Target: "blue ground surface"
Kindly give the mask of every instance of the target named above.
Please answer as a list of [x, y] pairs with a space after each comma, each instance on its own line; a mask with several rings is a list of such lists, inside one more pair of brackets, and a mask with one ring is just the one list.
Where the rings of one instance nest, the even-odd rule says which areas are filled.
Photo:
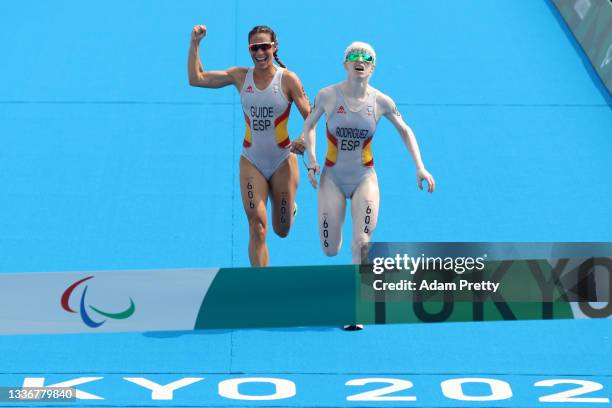
[[[344, 79], [341, 55], [347, 43], [360, 38], [375, 45], [379, 62], [371, 84], [394, 98], [418, 139], [425, 162], [438, 181], [438, 190], [431, 196], [417, 191], [412, 162], [390, 125], [381, 122], [373, 147], [381, 191], [381, 208], [376, 241], [612, 241], [611, 103], [551, 5], [545, 0], [451, 1], [323, 2], [293, 3], [232, 1], [222, 4], [210, 2], [108, 1], [103, 4], [41, 1], [0, 3], [0, 41], [3, 58], [0, 92], [0, 272], [9, 272], [247, 266], [247, 227], [239, 197], [237, 167], [244, 128], [237, 95], [233, 89], [203, 90], [187, 86], [186, 65], [189, 33], [193, 24], [206, 23], [209, 31], [201, 52], [207, 70], [250, 64], [245, 35], [254, 24], [269, 24], [279, 33], [280, 58], [300, 76], [311, 99], [321, 87]], [[587, 396], [612, 398], [612, 325], [607, 321], [511, 322], [369, 327], [362, 333], [345, 333], [336, 328], [126, 334], [0, 337], [0, 386], [20, 385], [25, 377], [46, 377], [47, 384], [82, 377], [105, 377], [78, 388], [105, 397], [104, 401], [80, 400], [80, 404], [115, 406], [250, 406], [254, 403], [218, 397], [217, 382], [240, 376], [291, 378], [298, 386], [294, 399], [257, 403], [272, 406], [372, 406], [378, 404], [345, 401], [346, 396], [361, 391], [343, 385], [351, 378], [386, 377], [410, 379], [415, 388], [393, 395], [417, 395], [416, 402], [387, 402], [391, 406], [542, 406], [537, 397], [569, 388], [536, 389], [534, 381], [569, 377], [600, 382], [605, 388]], [[318, 243], [315, 194], [303, 173], [299, 193], [300, 214], [288, 239], [268, 237], [272, 265], [343, 264], [351, 261], [348, 244], [337, 258], [324, 258]], [[500, 378], [513, 386], [513, 399], [497, 402], [462, 402], [443, 397], [439, 382], [454, 377]], [[121, 378], [142, 376], [165, 384], [182, 377], [207, 377], [203, 381], [176, 392], [174, 401], [152, 401], [144, 389]], [[300, 132], [302, 121], [294, 109], [289, 127], [294, 137]], [[466, 392], [485, 396], [487, 389], [465, 387]], [[245, 388], [240, 391], [270, 393], [271, 388]], [[319, 157], [326, 146], [319, 130]]]

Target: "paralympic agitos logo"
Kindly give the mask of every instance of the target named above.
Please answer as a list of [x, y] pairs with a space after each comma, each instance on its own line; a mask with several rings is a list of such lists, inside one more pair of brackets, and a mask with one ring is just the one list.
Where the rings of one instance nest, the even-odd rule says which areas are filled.
[[[106, 319], [99, 321], [94, 321], [88, 312], [88, 308], [99, 315], [112, 319], [119, 320], [126, 319], [133, 315], [135, 311], [135, 304], [131, 298], [129, 307], [122, 311], [113, 313], [101, 310], [91, 305], [87, 304], [86, 299], [88, 285], [85, 285], [82, 290], [79, 305], [79, 311], [82, 321], [89, 327], [96, 328], [102, 325], [106, 322]], [[64, 291], [61, 297], [61, 305], [64, 310], [71, 313], [78, 313], [70, 307], [70, 300], [75, 289], [84, 282], [94, 278], [94, 276], [89, 276], [73, 283]]]

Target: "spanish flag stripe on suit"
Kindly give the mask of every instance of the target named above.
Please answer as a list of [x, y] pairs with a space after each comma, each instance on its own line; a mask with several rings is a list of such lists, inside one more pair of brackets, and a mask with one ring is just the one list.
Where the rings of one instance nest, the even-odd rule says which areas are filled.
[[249, 118], [246, 113], [242, 113], [244, 114], [245, 122], [246, 122], [245, 135], [243, 142], [243, 146], [247, 148], [251, 146], [252, 142], [252, 136], [250, 122]]
[[368, 167], [372, 167], [374, 164], [371, 146], [372, 138], [371, 136], [370, 138], [369, 138], [365, 140], [362, 152], [362, 162], [364, 166]]
[[327, 140], [328, 140], [326, 157], [325, 166], [331, 166], [335, 165], [337, 158], [337, 140], [335, 136], [329, 131], [329, 128], [326, 128], [327, 132]]
[[286, 148], [290, 145], [290, 141], [287, 127], [290, 110], [291, 105], [289, 104], [286, 109], [279, 117], [275, 119], [275, 136], [277, 145], [282, 148]]

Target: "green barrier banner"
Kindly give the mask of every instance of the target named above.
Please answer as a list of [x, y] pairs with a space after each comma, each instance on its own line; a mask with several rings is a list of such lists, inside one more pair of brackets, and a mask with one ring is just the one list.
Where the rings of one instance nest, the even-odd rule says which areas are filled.
[[338, 325], [356, 320], [356, 295], [355, 286], [358, 276], [358, 267], [354, 265], [342, 266], [255, 268], [220, 268], [106, 271], [82, 272], [13, 273], [0, 273], [0, 335], [13, 334], [85, 333], [143, 331], [178, 331], [205, 329]]
[[570, 28], [610, 93], [612, 95], [612, 2], [608, 0], [553, 0], [556, 7]]
[[612, 317], [612, 244], [538, 244], [436, 243], [374, 243], [368, 247], [362, 265], [252, 268], [216, 268], [80, 272], [16, 273], [0, 274], [0, 334], [97, 333], [103, 332], [152, 331], [320, 326], [338, 326], [357, 323], [365, 324], [599, 318]]
[[195, 325], [195, 329], [216, 328], [312, 326], [342, 325], [356, 322], [356, 293], [355, 289], [358, 277], [358, 267], [354, 265], [341, 266], [284, 267], [221, 269], [201, 305]]

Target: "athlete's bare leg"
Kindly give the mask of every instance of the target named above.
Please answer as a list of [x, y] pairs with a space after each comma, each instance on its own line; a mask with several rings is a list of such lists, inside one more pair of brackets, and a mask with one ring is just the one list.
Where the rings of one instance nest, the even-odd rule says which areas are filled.
[[272, 210], [273, 231], [279, 236], [283, 238], [287, 236], [293, 221], [293, 212], [296, 194], [299, 178], [299, 169], [296, 155], [291, 153], [282, 165], [275, 172], [270, 179], [269, 185]]
[[266, 206], [268, 197], [268, 183], [264, 176], [245, 158], [240, 156], [240, 186], [243, 205], [249, 224], [249, 255], [251, 266], [267, 266], [269, 262], [268, 250], [266, 245], [267, 223], [267, 210]]
[[338, 254], [342, 244], [342, 228], [344, 220], [346, 207], [346, 197], [327, 174], [323, 172], [320, 178], [320, 184], [318, 192], [318, 217], [320, 236], [320, 240], [324, 253], [328, 256], [334, 256]]
[[366, 244], [370, 242], [372, 234], [376, 228], [379, 208], [379, 191], [377, 177], [374, 172], [361, 182], [353, 194], [351, 201], [351, 212], [353, 233], [351, 246], [352, 260], [353, 264], [360, 264], [362, 260], [362, 249]]

